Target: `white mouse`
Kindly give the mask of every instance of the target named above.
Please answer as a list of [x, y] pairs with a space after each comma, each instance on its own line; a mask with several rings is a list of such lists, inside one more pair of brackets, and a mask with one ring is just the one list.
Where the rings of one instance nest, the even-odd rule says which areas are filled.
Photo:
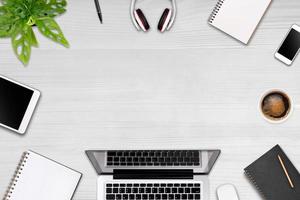
[[234, 185], [230, 184], [224, 184], [226, 185], [222, 185], [217, 188], [217, 192], [218, 200], [239, 200], [238, 194], [236, 189]]

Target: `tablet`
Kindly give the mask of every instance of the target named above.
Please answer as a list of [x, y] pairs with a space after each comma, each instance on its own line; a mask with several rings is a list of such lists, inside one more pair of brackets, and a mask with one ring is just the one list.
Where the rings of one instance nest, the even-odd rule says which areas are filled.
[[11, 130], [16, 132], [20, 134], [24, 134], [30, 121], [32, 115], [37, 103], [40, 96], [40, 92], [34, 89], [24, 85], [16, 82], [0, 75], [0, 125]]

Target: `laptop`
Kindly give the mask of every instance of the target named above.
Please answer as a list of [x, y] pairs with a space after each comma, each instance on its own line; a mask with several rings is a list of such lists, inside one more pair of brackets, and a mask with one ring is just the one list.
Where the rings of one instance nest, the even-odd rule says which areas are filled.
[[209, 200], [209, 183], [208, 176], [211, 170], [220, 154], [220, 150], [88, 150], [86, 153], [98, 175], [97, 186], [97, 200], [120, 200], [171, 199], [180, 199]]

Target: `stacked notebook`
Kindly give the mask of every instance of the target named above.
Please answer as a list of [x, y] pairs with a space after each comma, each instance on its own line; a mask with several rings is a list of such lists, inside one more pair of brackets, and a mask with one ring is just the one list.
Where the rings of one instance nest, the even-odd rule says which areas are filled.
[[3, 200], [71, 200], [81, 177], [81, 173], [80, 173], [51, 160], [31, 151], [26, 151], [23, 155], [13, 178], [10, 186]]
[[300, 174], [284, 152], [279, 145], [277, 145], [245, 169], [245, 173], [265, 198], [267, 200], [300, 200]]
[[272, 0], [219, 0], [211, 15], [209, 20], [209, 24], [226, 33], [237, 39], [245, 44], [247, 44], [268, 7]]

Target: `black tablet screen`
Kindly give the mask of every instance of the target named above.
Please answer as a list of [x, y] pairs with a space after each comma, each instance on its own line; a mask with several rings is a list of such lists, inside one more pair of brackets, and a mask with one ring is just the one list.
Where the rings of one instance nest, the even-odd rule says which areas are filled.
[[0, 123], [12, 128], [18, 130], [21, 124], [22, 120], [24, 116], [33, 94], [33, 91], [16, 84], [0, 77]]

